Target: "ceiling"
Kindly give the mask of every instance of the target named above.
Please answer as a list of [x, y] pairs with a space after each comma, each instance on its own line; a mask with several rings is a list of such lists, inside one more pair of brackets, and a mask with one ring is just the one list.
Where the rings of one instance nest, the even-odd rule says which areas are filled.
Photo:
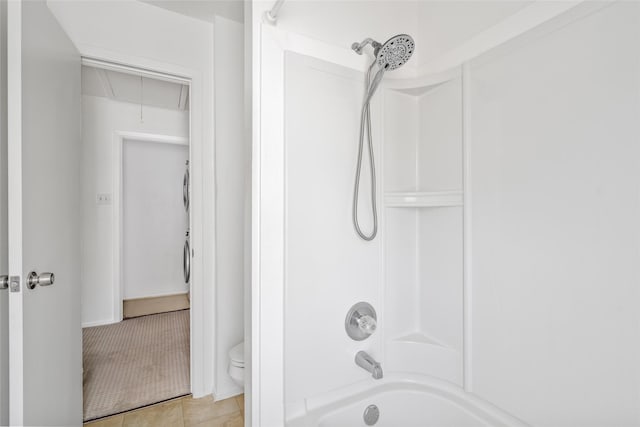
[[[410, 65], [416, 67], [428, 63], [455, 49], [497, 24], [533, 4], [536, 0], [285, 0], [279, 12], [277, 27], [314, 39], [348, 48], [352, 42], [371, 37], [381, 42], [396, 34], [405, 33], [414, 36], [417, 48], [415, 58]], [[217, 15], [239, 22], [244, 22], [244, 0], [139, 0], [152, 5], [208, 22], [214, 22]], [[253, 0], [255, 9], [270, 8], [275, 4], [275, 0]]]
[[244, 22], [244, 0], [140, 0], [141, 2], [153, 5], [168, 10], [208, 22], [214, 22], [215, 16], [219, 16], [242, 23]]
[[[396, 34], [411, 34], [416, 41], [416, 55], [411, 65], [416, 66], [427, 63], [456, 48], [490, 28], [534, 3], [534, 0], [426, 0], [416, 1], [394, 0], [285, 0], [279, 13], [277, 24], [279, 28], [349, 49], [352, 42], [371, 37], [382, 42]], [[272, 1], [266, 0], [262, 3], [267, 7], [271, 7]]]
[[[409, 34], [415, 39], [416, 47], [414, 58], [396, 76], [400, 78], [421, 73], [426, 69], [439, 70], [450, 62], [458, 61], [457, 55], [485, 49], [493, 43], [503, 43], [499, 39], [504, 32], [516, 34], [520, 25], [526, 24], [538, 16], [544, 17], [549, 12], [543, 9], [557, 9], [553, 4], [562, 2], [531, 0], [284, 0], [278, 15], [277, 28], [348, 50], [352, 43], [369, 37], [382, 42], [397, 34]], [[215, 17], [220, 16], [243, 23], [244, 0], [140, 0], [140, 1], [204, 21], [215, 23]], [[253, 11], [269, 10], [277, 0], [251, 0]]]
[[122, 102], [126, 102], [161, 108], [179, 110], [189, 110], [189, 89], [187, 85], [155, 79], [109, 70], [87, 66], [82, 66], [82, 91], [83, 95], [103, 97]]
[[531, 4], [532, 0], [467, 1], [427, 1], [419, 3], [416, 19], [417, 23], [416, 27], [417, 35], [421, 44], [422, 50], [418, 62], [426, 63], [454, 48], [459, 46], [491, 27], [520, 11]]

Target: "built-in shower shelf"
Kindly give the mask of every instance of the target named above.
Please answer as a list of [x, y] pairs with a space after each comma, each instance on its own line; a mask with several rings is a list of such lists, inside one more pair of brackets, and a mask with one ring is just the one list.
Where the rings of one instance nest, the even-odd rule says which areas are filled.
[[394, 341], [399, 342], [408, 343], [425, 344], [447, 348], [449, 347], [441, 342], [423, 333], [419, 332], [411, 332], [413, 333], [406, 334], [394, 339]]
[[462, 206], [463, 202], [463, 196], [462, 191], [442, 191], [438, 192], [391, 192], [385, 193], [385, 207], [439, 207]]

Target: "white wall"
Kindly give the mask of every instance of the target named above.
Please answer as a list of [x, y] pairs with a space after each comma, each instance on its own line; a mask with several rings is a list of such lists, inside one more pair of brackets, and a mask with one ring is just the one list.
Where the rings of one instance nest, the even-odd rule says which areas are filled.
[[618, 2], [564, 26], [556, 25], [476, 61], [470, 67], [469, 131], [472, 251], [472, 324], [471, 369], [472, 391], [533, 425], [554, 427], [636, 426], [640, 425], [640, 339], [640, 274], [638, 269], [640, 249], [640, 143], [640, 5], [635, 2]]
[[[122, 262], [123, 299], [139, 298], [188, 292], [188, 285], [184, 283], [183, 266], [183, 248], [185, 240], [185, 233], [188, 228], [188, 215], [183, 204], [182, 183], [189, 154], [188, 145], [183, 145], [125, 139], [122, 154], [123, 191], [122, 198], [123, 223]], [[185, 122], [189, 117], [181, 115]]]
[[[82, 229], [83, 233], [82, 286], [82, 322], [84, 326], [119, 321], [113, 318], [113, 286], [118, 283], [113, 274], [113, 205], [97, 204], [97, 194], [113, 194], [115, 168], [114, 159], [115, 131], [131, 131], [189, 138], [189, 112], [144, 106], [143, 110], [144, 122], [140, 122], [140, 105], [119, 102], [100, 97], [83, 96], [83, 136]], [[182, 167], [176, 184], [181, 192], [182, 186]], [[181, 243], [178, 243], [178, 258], [181, 271]], [[181, 194], [176, 202], [181, 203]]]
[[245, 147], [244, 132], [243, 66], [244, 62], [244, 26], [234, 21], [217, 17], [214, 24], [215, 76], [216, 198], [216, 330], [216, 381], [214, 395], [216, 399], [222, 399], [243, 392], [228, 376], [228, 351], [244, 339], [244, 312], [243, 291], [245, 271], [244, 256], [244, 208], [245, 200], [246, 158], [249, 154]]

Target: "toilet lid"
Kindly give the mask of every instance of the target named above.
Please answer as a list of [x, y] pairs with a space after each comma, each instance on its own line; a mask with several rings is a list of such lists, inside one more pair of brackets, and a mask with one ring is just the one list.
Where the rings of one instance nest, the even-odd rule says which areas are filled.
[[244, 365], [244, 343], [240, 343], [232, 348], [229, 352], [229, 357], [231, 362], [236, 366], [240, 365]]

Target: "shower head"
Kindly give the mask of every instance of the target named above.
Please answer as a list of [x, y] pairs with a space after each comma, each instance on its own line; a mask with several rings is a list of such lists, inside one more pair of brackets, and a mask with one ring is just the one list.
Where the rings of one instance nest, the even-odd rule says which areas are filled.
[[411, 36], [405, 34], [401, 34], [393, 37], [388, 40], [383, 44], [375, 48], [375, 54], [377, 61], [379, 67], [388, 71], [394, 70], [402, 66], [409, 60], [413, 53], [415, 44]]
[[[376, 90], [379, 86], [386, 72], [397, 69], [406, 63], [413, 54], [415, 45], [411, 36], [404, 34], [400, 34], [391, 38], [382, 44], [370, 38], [365, 39], [360, 43], [354, 42], [351, 47], [357, 54], [361, 55], [365, 46], [370, 44], [374, 50], [375, 60], [370, 63], [365, 75], [365, 94], [362, 107], [356, 177], [353, 201], [352, 219], [356, 232], [363, 240], [370, 241], [374, 239], [377, 233], [377, 220], [375, 179], [375, 167], [371, 129], [371, 121], [370, 102]], [[358, 216], [358, 196], [361, 170], [362, 166], [362, 156], [365, 134], [367, 135], [369, 151], [371, 182], [371, 192], [373, 223], [373, 231], [369, 234], [365, 234], [360, 228]], [[377, 63], [378, 69], [372, 81], [371, 74]]]

